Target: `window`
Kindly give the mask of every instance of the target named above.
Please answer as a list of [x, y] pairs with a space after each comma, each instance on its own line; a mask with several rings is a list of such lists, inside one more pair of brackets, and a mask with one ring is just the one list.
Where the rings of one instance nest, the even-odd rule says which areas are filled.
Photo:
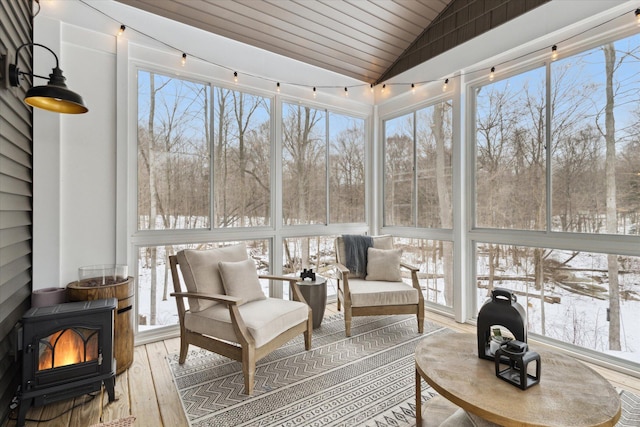
[[210, 227], [210, 185], [209, 172], [210, 157], [209, 146], [209, 117], [210, 99], [208, 85], [164, 76], [153, 72], [138, 71], [138, 230], [175, 229], [200, 229]]
[[386, 226], [415, 226], [425, 228], [452, 228], [452, 138], [452, 111], [450, 101], [440, 102], [409, 114], [385, 121], [384, 170], [384, 217]]
[[[187, 248], [205, 249], [238, 241], [245, 241], [260, 273], [279, 271], [297, 276], [302, 268], [311, 268], [328, 279], [329, 294], [335, 294], [335, 285], [330, 276], [330, 263], [335, 260], [332, 236], [310, 236], [305, 228], [289, 229], [285, 238], [277, 221], [273, 224], [274, 206], [282, 217], [284, 226], [299, 225], [324, 225], [331, 234], [331, 224], [357, 224], [357, 233], [365, 227], [365, 119], [321, 109], [283, 103], [282, 123], [275, 124], [282, 132], [282, 168], [274, 168], [275, 134], [272, 124], [274, 99], [150, 71], [138, 70], [137, 229], [133, 238], [137, 260], [137, 303], [139, 332], [177, 324], [176, 300], [169, 296], [173, 289], [168, 260], [169, 256]], [[273, 259], [269, 249], [275, 244], [284, 244], [284, 259]], [[266, 295], [280, 295], [271, 285], [280, 286], [280, 282], [261, 281]], [[271, 182], [282, 182], [282, 189], [275, 189]], [[281, 193], [283, 203], [273, 203]], [[288, 287], [283, 287], [284, 298], [288, 297]]]
[[[555, 340], [630, 360], [637, 359], [640, 336], [631, 326], [635, 321], [632, 315], [639, 307], [635, 296], [640, 270], [640, 257], [618, 253], [615, 248], [637, 244], [628, 235], [638, 235], [640, 204], [640, 131], [637, 124], [640, 119], [640, 77], [637, 58], [640, 54], [640, 34], [602, 45], [475, 89], [475, 229], [471, 233], [475, 246], [478, 309], [493, 287], [506, 287], [516, 294], [527, 311], [530, 331]], [[583, 235], [601, 235], [597, 240]]]
[[318, 224], [354, 222], [365, 222], [365, 176], [364, 161], [365, 145], [364, 120], [313, 108], [299, 104], [291, 104], [283, 103], [282, 144], [282, 180], [283, 220], [285, 225]]
[[[402, 261], [419, 269], [418, 278], [425, 300], [429, 302], [447, 307], [453, 307], [453, 242], [399, 237], [394, 237], [394, 247], [402, 250]], [[403, 279], [406, 283], [411, 283], [411, 278], [406, 269], [402, 269]]]
[[483, 86], [476, 91], [476, 227], [530, 230], [544, 230], [546, 226], [546, 188], [545, 173], [546, 167], [545, 134], [546, 101], [545, 92], [545, 71], [543, 67], [513, 77]]
[[551, 93], [553, 105], [552, 129], [553, 213], [552, 231], [640, 235], [640, 129], [637, 124], [640, 120], [640, 78], [638, 74], [638, 56], [640, 52], [640, 35], [608, 43], [580, 54], [551, 63]]
[[[527, 315], [528, 331], [583, 348], [594, 350], [629, 360], [636, 360], [640, 344], [640, 332], [635, 328], [637, 308], [637, 281], [640, 276], [640, 257], [594, 253], [590, 252], [479, 243], [476, 247], [477, 294], [478, 308], [490, 295], [490, 291], [497, 286], [513, 291]], [[611, 256], [620, 266], [620, 270], [610, 270]]]
[[270, 225], [270, 177], [271, 155], [270, 99], [223, 88], [214, 88], [214, 95], [213, 145], [214, 159], [214, 190], [213, 197], [214, 227], [247, 227]]

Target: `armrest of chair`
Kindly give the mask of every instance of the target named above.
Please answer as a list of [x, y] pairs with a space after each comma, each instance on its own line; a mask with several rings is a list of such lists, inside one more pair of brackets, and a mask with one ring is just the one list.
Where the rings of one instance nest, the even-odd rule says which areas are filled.
[[347, 267], [342, 264], [336, 262], [334, 265], [337, 271], [339, 280], [344, 280], [347, 278], [350, 271]]
[[222, 303], [228, 306], [235, 306], [239, 305], [244, 301], [240, 298], [230, 296], [218, 294], [205, 294], [190, 292], [175, 292], [170, 294], [170, 296], [185, 298], [194, 298], [213, 301], [217, 302]]
[[416, 267], [409, 264], [403, 263], [401, 261], [401, 268], [404, 268], [410, 270], [411, 274], [412, 282], [412, 286], [419, 291], [419, 299], [423, 299], [422, 291], [420, 287], [419, 282], [417, 275], [419, 268]]
[[401, 267], [409, 270], [412, 272], [418, 272], [419, 270], [420, 269], [416, 267], [406, 263], [401, 262], [400, 265]]
[[[349, 293], [349, 289], [348, 278], [350, 271], [347, 267], [340, 263], [336, 262], [333, 266], [337, 269], [338, 280], [343, 282], [343, 294], [346, 298], [350, 298]], [[339, 287], [339, 281], [337, 286]]]

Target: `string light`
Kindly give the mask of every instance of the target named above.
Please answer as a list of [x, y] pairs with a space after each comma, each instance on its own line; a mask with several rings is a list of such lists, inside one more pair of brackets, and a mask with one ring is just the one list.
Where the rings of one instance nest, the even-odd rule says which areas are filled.
[[415, 85], [416, 84], [412, 83], [411, 84], [412, 93], [415, 93]]
[[446, 78], [443, 84], [442, 89], [443, 92], [447, 91], [449, 81], [448, 77], [447, 80]]
[[316, 87], [313, 87], [313, 97], [316, 98], [317, 90], [316, 92]]
[[344, 89], [345, 92], [345, 96], [348, 96], [348, 89], [346, 86]]
[[280, 84], [281, 83], [277, 82], [277, 91], [279, 94], [280, 90]]
[[184, 66], [185, 66], [185, 65], [187, 61], [187, 54], [185, 53], [182, 54], [181, 65]]
[[[145, 33], [139, 31], [132, 27], [129, 28], [169, 48], [179, 51], [177, 47], [169, 43]], [[118, 23], [118, 20], [98, 8], [94, 7], [85, 0], [79, 0], [82, 4], [104, 15], [111, 20]], [[602, 23], [600, 23], [590, 28], [592, 30], [621, 17], [630, 12], [627, 9], [624, 13]], [[636, 8], [635, 10], [631, 9], [634, 14], [637, 25], [640, 26], [640, 8]], [[230, 70], [231, 69], [223, 65], [212, 62], [205, 58], [195, 57], [210, 64]], [[436, 80], [426, 80], [416, 83], [410, 83], [413, 90], [416, 84], [423, 84], [438, 81]], [[124, 24], [121, 24], [117, 34], [119, 36], [123, 34], [127, 28]], [[495, 66], [493, 66], [488, 80], [493, 81], [495, 77]], [[552, 57], [554, 60], [557, 53], [557, 46], [552, 46]], [[470, 74], [482, 71], [480, 69], [470, 70], [460, 75]], [[234, 82], [238, 84], [238, 72], [234, 70]], [[443, 91], [447, 91], [448, 82], [448, 78], [443, 85]], [[185, 65], [186, 61], [186, 53], [183, 53], [182, 64]], [[370, 86], [371, 91], [374, 92], [376, 84], [371, 83]], [[382, 84], [382, 93], [384, 93], [386, 88], [386, 84]], [[348, 96], [348, 88], [345, 86], [345, 95]], [[574, 38], [576, 36], [572, 36], [563, 41], [563, 42]], [[316, 88], [313, 86], [314, 98], [316, 93]], [[394, 83], [397, 84], [408, 84], [406, 83]], [[499, 62], [498, 66], [504, 64]], [[253, 77], [261, 78], [259, 75]]]
[[558, 52], [557, 47], [556, 45], [553, 45], [551, 49], [552, 51], [551, 59], [554, 61], [556, 60], [558, 56]]

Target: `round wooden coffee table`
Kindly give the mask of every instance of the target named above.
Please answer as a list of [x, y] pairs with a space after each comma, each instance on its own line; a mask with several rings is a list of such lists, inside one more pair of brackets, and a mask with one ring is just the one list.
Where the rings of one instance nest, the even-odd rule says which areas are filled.
[[[557, 353], [533, 348], [541, 356], [541, 370], [540, 383], [525, 390], [520, 389], [496, 377], [494, 362], [478, 358], [476, 336], [471, 334], [447, 333], [429, 336], [418, 344], [415, 355], [416, 365], [416, 398], [417, 426], [422, 425], [421, 400], [421, 377], [442, 396], [461, 408], [484, 419], [503, 426], [536, 427], [552, 426], [581, 427], [614, 426], [622, 414], [619, 395], [607, 380], [586, 365], [571, 357]], [[426, 415], [429, 410], [429, 402], [425, 410]]]

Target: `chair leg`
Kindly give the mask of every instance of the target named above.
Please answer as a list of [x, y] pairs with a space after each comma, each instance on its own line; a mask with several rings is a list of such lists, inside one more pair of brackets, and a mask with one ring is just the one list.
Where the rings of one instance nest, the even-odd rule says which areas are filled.
[[351, 310], [345, 307], [345, 333], [347, 337], [351, 337], [351, 322], [352, 318], [351, 314]]
[[180, 364], [184, 364], [188, 352], [189, 344], [185, 337], [181, 336], [180, 344], [179, 363]]
[[424, 329], [424, 311], [421, 312], [417, 314], [419, 315], [417, 316], [418, 320], [418, 331], [421, 335], [423, 333]]
[[253, 393], [255, 378], [256, 361], [255, 358], [255, 349], [252, 347], [247, 347], [242, 349], [242, 365], [244, 380], [244, 384], [245, 394], [252, 395]]
[[312, 318], [310, 315], [309, 318], [307, 322], [307, 328], [304, 334], [305, 350], [310, 350], [312, 345], [312, 335], [313, 325]]

